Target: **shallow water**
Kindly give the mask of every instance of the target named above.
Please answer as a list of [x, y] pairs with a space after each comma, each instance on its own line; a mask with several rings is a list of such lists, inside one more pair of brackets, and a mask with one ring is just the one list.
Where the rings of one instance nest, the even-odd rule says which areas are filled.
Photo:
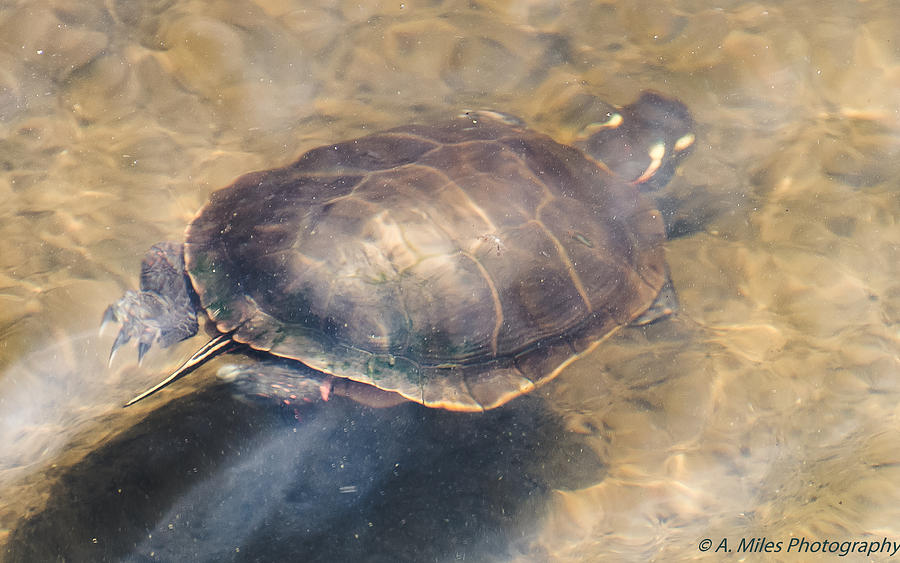
[[[893, 2], [730, 3], [714, 8], [695, 2], [398, 2], [384, 3], [110, 1], [6, 2], [0, 10], [0, 475], [0, 551], [6, 560], [263, 560], [301, 554], [310, 559], [580, 561], [710, 558], [724, 538], [734, 553], [742, 537], [783, 542], [780, 552], [748, 557], [804, 560], [812, 555], [787, 551], [790, 541], [900, 541], [900, 448], [900, 188], [900, 8]], [[214, 376], [219, 360], [150, 401], [124, 411], [119, 406], [199, 345], [196, 341], [149, 354], [140, 368], [130, 346], [105, 367], [113, 334], [96, 335], [104, 307], [136, 283], [141, 255], [155, 241], [176, 239], [208, 194], [245, 172], [285, 164], [308, 148], [389, 127], [453, 114], [464, 108], [500, 108], [567, 143], [589, 119], [577, 110], [587, 95], [622, 105], [648, 87], [681, 98], [697, 120], [698, 146], [659, 199], [674, 234], [666, 249], [682, 309], [675, 317], [642, 329], [623, 329], [550, 385], [498, 412], [476, 418], [429, 411], [410, 405], [379, 412], [338, 400], [296, 425], [266, 406], [235, 401]], [[845, 560], [888, 559], [884, 551]], [[710, 554], [698, 549], [705, 537], [714, 543]]]

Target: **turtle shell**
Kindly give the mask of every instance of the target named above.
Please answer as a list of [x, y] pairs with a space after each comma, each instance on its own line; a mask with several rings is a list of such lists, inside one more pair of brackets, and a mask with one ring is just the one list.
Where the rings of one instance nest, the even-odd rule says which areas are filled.
[[445, 123], [404, 127], [311, 150], [289, 166], [244, 175], [230, 186], [215, 192], [186, 231], [185, 264], [201, 303], [218, 330], [256, 349], [299, 361], [321, 372], [369, 384], [428, 406], [472, 412], [495, 407], [552, 379], [571, 362], [591, 351], [606, 336], [647, 310], [667, 280], [664, 224], [654, 204], [636, 188], [575, 148], [565, 146], [503, 114], [467, 113]]

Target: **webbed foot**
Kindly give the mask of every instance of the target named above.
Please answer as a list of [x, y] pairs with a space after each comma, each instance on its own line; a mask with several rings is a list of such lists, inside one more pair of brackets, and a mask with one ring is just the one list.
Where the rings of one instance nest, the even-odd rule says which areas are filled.
[[166, 347], [196, 334], [198, 330], [197, 312], [192, 300], [192, 290], [184, 271], [183, 249], [180, 244], [167, 242], [154, 245], [144, 257], [142, 264], [140, 291], [127, 291], [123, 297], [107, 308], [103, 316], [101, 330], [111, 322], [121, 323], [121, 327], [112, 346], [109, 359], [110, 363], [119, 348], [133, 339], [137, 340], [139, 364], [154, 342], [158, 342], [161, 347]]

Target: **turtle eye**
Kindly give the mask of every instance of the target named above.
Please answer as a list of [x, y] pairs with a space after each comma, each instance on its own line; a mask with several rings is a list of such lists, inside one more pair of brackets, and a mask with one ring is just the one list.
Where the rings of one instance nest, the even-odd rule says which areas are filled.
[[600, 128], [618, 128], [624, 121], [624, 117], [618, 112], [610, 114], [608, 121], [593, 124], [593, 127]]
[[595, 122], [588, 125], [580, 132], [577, 138], [579, 140], [585, 140], [601, 130], [615, 129], [622, 125], [624, 121], [624, 118], [619, 112], [609, 114], [608, 120], [601, 122]]

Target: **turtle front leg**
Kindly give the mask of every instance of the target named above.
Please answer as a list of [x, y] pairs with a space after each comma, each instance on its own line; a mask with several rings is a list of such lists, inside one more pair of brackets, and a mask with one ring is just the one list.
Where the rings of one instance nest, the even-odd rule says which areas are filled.
[[139, 364], [155, 340], [164, 348], [194, 335], [198, 332], [197, 311], [192, 299], [193, 293], [184, 268], [183, 248], [180, 244], [165, 242], [153, 246], [147, 253], [142, 261], [140, 291], [128, 290], [122, 298], [107, 308], [104, 314], [101, 329], [114, 320], [122, 325], [112, 346], [109, 359], [110, 364], [118, 348], [135, 338], [138, 343], [138, 358]]

